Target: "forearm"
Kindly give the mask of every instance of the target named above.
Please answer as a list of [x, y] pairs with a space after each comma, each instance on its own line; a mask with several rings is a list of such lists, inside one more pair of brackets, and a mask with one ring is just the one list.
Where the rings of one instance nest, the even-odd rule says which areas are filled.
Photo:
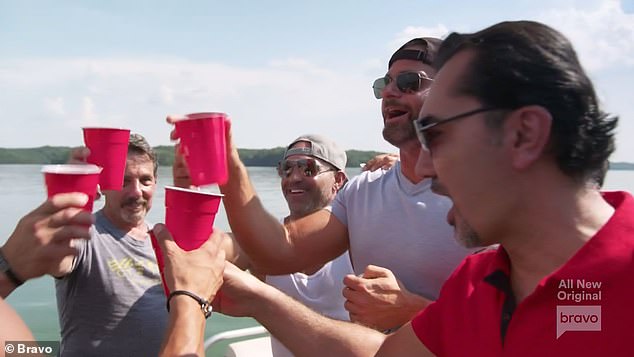
[[187, 296], [180, 295], [172, 298], [170, 305], [170, 312], [168, 328], [161, 350], [160, 356], [164, 357], [171, 356], [204, 356], [204, 349], [203, 345], [204, 339], [205, 319], [197, 302]]
[[262, 294], [261, 300], [254, 317], [288, 348], [297, 356], [374, 356], [380, 347], [385, 338], [384, 334], [368, 328], [348, 322], [339, 321], [327, 318], [315, 312], [276, 289], [266, 286], [266, 292]]
[[232, 231], [241, 248], [258, 267], [264, 270], [271, 266], [282, 263], [284, 251], [288, 251], [289, 246], [284, 227], [278, 220], [267, 212], [259, 199], [249, 178], [246, 168], [240, 159], [236, 148], [231, 150], [228, 161], [229, 179], [225, 185], [220, 186], [221, 191], [224, 195], [223, 202]]
[[252, 269], [251, 259], [249, 257], [242, 249], [236, 240], [232, 233], [226, 233], [222, 238], [222, 249], [225, 253], [225, 259], [242, 270]]

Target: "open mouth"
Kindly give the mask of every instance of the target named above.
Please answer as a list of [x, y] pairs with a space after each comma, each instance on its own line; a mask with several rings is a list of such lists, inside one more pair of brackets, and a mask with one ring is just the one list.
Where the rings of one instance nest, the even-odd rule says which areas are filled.
[[132, 211], [140, 211], [144, 209], [145, 205], [142, 203], [129, 203], [125, 205], [126, 208]]
[[385, 113], [386, 113], [385, 118], [386, 122], [388, 121], [392, 121], [400, 119], [405, 116], [408, 117], [409, 112], [400, 109], [394, 108], [388, 108]]
[[288, 191], [287, 189], [287, 194], [290, 195], [300, 195], [306, 192], [305, 190], [299, 189], [289, 189]]

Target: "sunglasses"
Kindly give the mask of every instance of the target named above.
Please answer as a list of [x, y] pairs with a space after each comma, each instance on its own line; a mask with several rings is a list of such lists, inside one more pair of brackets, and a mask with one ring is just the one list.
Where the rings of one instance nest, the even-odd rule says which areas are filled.
[[480, 113], [496, 110], [502, 110], [501, 108], [483, 107], [469, 111], [444, 119], [440, 119], [430, 115], [414, 120], [414, 125], [416, 133], [421, 144], [422, 149], [430, 153], [430, 145], [434, 135], [428, 131], [435, 127], [455, 120], [473, 116]]
[[376, 99], [382, 99], [382, 90], [394, 80], [398, 89], [403, 93], [411, 93], [421, 91], [427, 89], [431, 86], [433, 79], [428, 77], [427, 75], [421, 72], [405, 72], [397, 75], [395, 80], [388, 75], [375, 80], [372, 86]]
[[278, 163], [278, 175], [282, 178], [286, 178], [291, 175], [292, 171], [295, 167], [299, 168], [300, 172], [306, 177], [315, 177], [320, 174], [331, 171], [337, 171], [334, 169], [327, 169], [323, 170], [324, 166], [321, 166], [315, 159], [309, 158], [310, 159], [287, 160], [283, 160]]

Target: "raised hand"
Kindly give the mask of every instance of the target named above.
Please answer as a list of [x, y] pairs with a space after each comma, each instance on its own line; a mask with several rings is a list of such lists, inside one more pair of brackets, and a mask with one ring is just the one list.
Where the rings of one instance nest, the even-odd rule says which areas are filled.
[[408, 291], [389, 269], [368, 264], [362, 277], [347, 275], [343, 280], [345, 287], [342, 293], [346, 299], [344, 306], [349, 312], [351, 321], [359, 323], [378, 330], [383, 331], [399, 327], [409, 321], [418, 312], [428, 305], [430, 301]]
[[362, 171], [375, 171], [379, 169], [387, 170], [393, 167], [400, 158], [399, 154], [388, 153], [386, 154], [379, 154], [374, 157], [366, 162], [365, 164], [361, 164], [362, 168]]
[[90, 155], [90, 149], [86, 147], [82, 146], [83, 147], [78, 147], [74, 148], [70, 151], [69, 158], [67, 162], [69, 164], [86, 164], [87, 160]]
[[223, 276], [225, 257], [224, 251], [221, 247], [223, 232], [216, 228], [208, 240], [197, 249], [190, 251], [184, 251], [175, 243], [170, 233], [163, 224], [158, 224], [153, 227], [153, 232], [161, 249], [164, 261], [164, 279], [170, 291], [185, 290], [210, 301], [214, 298], [223, 281]]
[[47, 274], [55, 276], [62, 276], [69, 272], [72, 264], [72, 259], [77, 255], [77, 251], [72, 244], [72, 239], [90, 239], [89, 228], [93, 222], [93, 216], [80, 208], [87, 203], [88, 197], [82, 193], [67, 193], [56, 195], [46, 201], [37, 208], [20, 219], [14, 231], [2, 248], [2, 253], [17, 277], [24, 281]]
[[[189, 170], [186, 161], [180, 151], [180, 144], [177, 142], [174, 149], [174, 160], [172, 168], [173, 177], [174, 183], [173, 181], [174, 186], [185, 188], [192, 188]], [[227, 151], [230, 154], [233, 147], [231, 129], [231, 122], [228, 117], [225, 123]], [[173, 125], [180, 120], [186, 119], [186, 117], [182, 115], [168, 115], [166, 118], [166, 122]], [[177, 132], [174, 128], [170, 133], [170, 140], [174, 141], [178, 141], [179, 137]]]

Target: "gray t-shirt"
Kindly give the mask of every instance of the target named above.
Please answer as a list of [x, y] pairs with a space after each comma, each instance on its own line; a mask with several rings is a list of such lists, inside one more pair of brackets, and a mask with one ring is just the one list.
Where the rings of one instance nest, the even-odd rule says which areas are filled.
[[61, 342], [60, 355], [64, 357], [107, 356], [157, 356], [167, 324], [166, 299], [162, 288], [159, 271], [149, 237], [143, 241], [137, 240], [112, 225], [100, 210], [96, 214], [96, 222], [90, 229], [91, 237], [89, 241], [78, 241], [79, 254], [73, 265], [73, 272], [64, 277], [56, 280], [56, 292], [61, 332]]
[[437, 299], [441, 286], [461, 261], [473, 251], [462, 247], [454, 238], [453, 229], [446, 221], [447, 213], [452, 204], [448, 198], [435, 194], [430, 190], [431, 180], [427, 179], [415, 184], [411, 183], [402, 173], [399, 161], [392, 169], [364, 172], [353, 178], [340, 190], [332, 204], [332, 213], [348, 228], [351, 260], [356, 274], [362, 274], [366, 266], [370, 264], [390, 269], [409, 291], [430, 299]]

